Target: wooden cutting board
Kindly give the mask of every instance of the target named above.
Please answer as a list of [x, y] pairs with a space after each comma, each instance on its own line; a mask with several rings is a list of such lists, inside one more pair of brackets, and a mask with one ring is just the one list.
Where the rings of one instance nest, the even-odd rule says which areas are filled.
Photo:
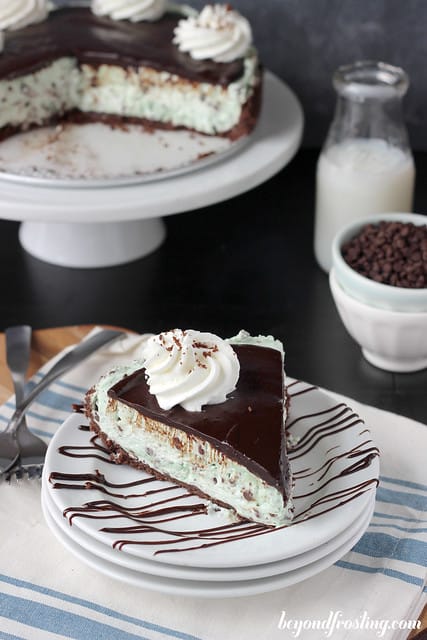
[[[78, 325], [65, 327], [48, 329], [34, 330], [32, 337], [32, 347], [30, 363], [28, 371], [28, 376], [34, 374], [41, 366], [64, 348], [72, 344], [78, 343], [83, 337], [93, 329], [94, 325]], [[5, 343], [4, 333], [0, 333], [0, 404], [6, 401], [13, 392], [13, 386], [6, 362]]]
[[[33, 331], [32, 342], [32, 349], [30, 363], [28, 371], [28, 376], [30, 376], [38, 370], [42, 365], [67, 346], [78, 342], [94, 328], [94, 325], [75, 325], [65, 327], [37, 330]], [[7, 367], [5, 349], [5, 338], [3, 333], [0, 333], [0, 404], [6, 401], [13, 392], [13, 387], [9, 372]], [[427, 605], [423, 611], [421, 618], [422, 622], [422, 628], [415, 633], [411, 633], [408, 637], [408, 640], [413, 640], [427, 638]]]

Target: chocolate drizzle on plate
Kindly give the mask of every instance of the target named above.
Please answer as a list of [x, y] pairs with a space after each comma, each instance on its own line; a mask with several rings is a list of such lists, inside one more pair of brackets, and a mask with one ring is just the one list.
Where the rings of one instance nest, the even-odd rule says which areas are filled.
[[[90, 437], [85, 445], [62, 445], [58, 450], [61, 456], [76, 459], [89, 459], [94, 461], [93, 471], [83, 473], [77, 468], [75, 473], [52, 470], [49, 476], [50, 490], [65, 491], [85, 491], [94, 496], [94, 500], [77, 499], [78, 504], [68, 506], [62, 513], [71, 525], [82, 519], [96, 521], [98, 530], [114, 549], [121, 550], [131, 547], [151, 547], [154, 555], [193, 551], [269, 534], [323, 515], [338, 509], [355, 500], [378, 485], [376, 472], [370, 477], [365, 474], [379, 453], [367, 435], [370, 431], [359, 426], [363, 422], [345, 403], [332, 404], [326, 410], [324, 401], [319, 411], [315, 411], [316, 401], [310, 401], [309, 394], [318, 388], [296, 381], [288, 386], [291, 406], [288, 430], [295, 440], [289, 448], [289, 456], [295, 485], [294, 492], [295, 515], [291, 524], [276, 528], [241, 520], [233, 521], [217, 511], [217, 518], [210, 519], [211, 508], [207, 502], [183, 488], [136, 470], [132, 470], [135, 480], [128, 482], [117, 482], [117, 466], [113, 467], [107, 451], [96, 435]], [[347, 430], [351, 432], [352, 446], [345, 450], [340, 442], [341, 434]], [[95, 467], [95, 461], [102, 462], [102, 471]], [[81, 424], [79, 431], [87, 428]], [[307, 413], [300, 411], [307, 406]]]
[[[100, 444], [98, 440], [98, 435], [91, 436], [88, 446], [84, 446], [66, 445], [59, 447], [58, 451], [63, 455], [73, 458], [92, 458], [100, 460], [109, 464], [115, 464], [110, 458], [110, 454], [109, 450]], [[86, 425], [80, 425], [79, 430], [86, 430]]]

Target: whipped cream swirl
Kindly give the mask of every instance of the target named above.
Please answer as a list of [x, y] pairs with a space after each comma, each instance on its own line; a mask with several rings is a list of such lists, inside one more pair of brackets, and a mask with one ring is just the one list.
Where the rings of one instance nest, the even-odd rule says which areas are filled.
[[240, 366], [236, 353], [229, 344], [214, 334], [195, 331], [176, 329], [151, 337], [146, 343], [142, 351], [142, 357], [146, 371], [147, 381], [151, 394], [155, 395], [159, 405], [163, 410], [168, 410], [177, 405], [181, 405], [186, 411], [200, 411], [204, 405], [221, 403], [225, 401], [228, 394], [236, 388], [240, 370]]
[[0, 3], [0, 32], [7, 29], [14, 30], [22, 28], [34, 23], [40, 22], [46, 19], [51, 8], [48, 0], [7, 0]]
[[166, 9], [166, 0], [92, 0], [92, 10], [94, 14], [101, 16], [107, 15], [114, 20], [129, 20], [133, 22], [146, 21], [155, 21], [162, 17]]
[[190, 16], [186, 19], [180, 20], [174, 32], [174, 42], [181, 51], [189, 53], [193, 59], [199, 60], [206, 59], [212, 59], [216, 62], [230, 62], [244, 56], [252, 42], [252, 33], [249, 21], [228, 5], [215, 4], [206, 6], [197, 16]]

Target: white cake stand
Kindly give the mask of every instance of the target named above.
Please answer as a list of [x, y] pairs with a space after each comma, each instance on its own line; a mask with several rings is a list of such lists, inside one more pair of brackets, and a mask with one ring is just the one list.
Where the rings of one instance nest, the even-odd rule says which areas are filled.
[[236, 196], [264, 182], [280, 170], [292, 159], [300, 144], [303, 128], [303, 113], [297, 98], [287, 86], [271, 73], [266, 73], [263, 107], [258, 124], [249, 141], [233, 154], [199, 169], [186, 172], [168, 178], [120, 186], [85, 188], [75, 186], [58, 188], [50, 186], [36, 186], [25, 181], [0, 179], [0, 218], [22, 221], [19, 234], [22, 246], [32, 255], [47, 262], [62, 266], [88, 268], [118, 265], [143, 257], [159, 247], [165, 236], [165, 227], [161, 217], [207, 206]]

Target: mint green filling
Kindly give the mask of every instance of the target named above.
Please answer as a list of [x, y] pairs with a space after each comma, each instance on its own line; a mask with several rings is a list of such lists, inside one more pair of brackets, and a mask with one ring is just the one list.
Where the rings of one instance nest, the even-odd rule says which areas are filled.
[[149, 120], [190, 128], [208, 134], [223, 133], [233, 128], [240, 120], [242, 106], [252, 94], [256, 80], [257, 58], [253, 49], [244, 62], [244, 72], [241, 78], [226, 88], [220, 86], [203, 83], [195, 87], [192, 83], [165, 72], [157, 72], [148, 68], [135, 70], [113, 65], [101, 65], [97, 67], [86, 65], [79, 66], [73, 57], [65, 57], [57, 60], [47, 67], [32, 74], [0, 82], [0, 128], [7, 125], [22, 126], [42, 123], [54, 116], [75, 108], [85, 112], [115, 114], [126, 117], [145, 118]]

